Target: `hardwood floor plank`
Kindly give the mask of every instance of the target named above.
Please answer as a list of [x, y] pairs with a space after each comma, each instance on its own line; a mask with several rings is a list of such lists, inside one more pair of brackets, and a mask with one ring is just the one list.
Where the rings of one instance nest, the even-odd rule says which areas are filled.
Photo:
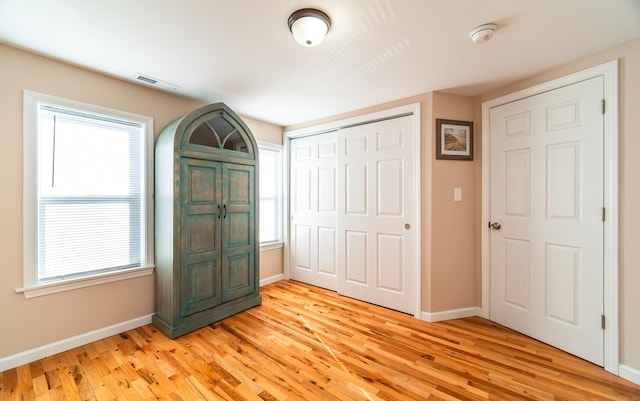
[[479, 317], [460, 319], [430, 324], [404, 314], [338, 295], [333, 292], [293, 281], [282, 281], [262, 287], [263, 304], [174, 340], [169, 339], [150, 324], [23, 366], [0, 373], [0, 400], [166, 400], [177, 401], [206, 400], [262, 400], [269, 401], [316, 400], [501, 400], [608, 400], [625, 401], [640, 400], [640, 387], [610, 374], [599, 367]]

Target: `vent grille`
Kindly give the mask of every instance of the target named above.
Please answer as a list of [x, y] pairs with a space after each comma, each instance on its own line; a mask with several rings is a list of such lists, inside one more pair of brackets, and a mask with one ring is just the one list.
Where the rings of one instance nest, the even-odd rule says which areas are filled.
[[180, 88], [180, 86], [175, 84], [157, 79], [143, 74], [138, 73], [135, 78], [139, 81], [155, 86], [166, 89], [176, 90]]
[[136, 78], [136, 79], [150, 84], [155, 85], [158, 81], [149, 77], [138, 74]]

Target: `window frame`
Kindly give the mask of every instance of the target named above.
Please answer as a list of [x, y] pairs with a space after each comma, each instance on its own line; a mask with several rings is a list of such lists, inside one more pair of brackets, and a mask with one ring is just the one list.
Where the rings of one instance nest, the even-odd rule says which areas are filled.
[[[154, 147], [153, 118], [136, 114], [29, 91], [23, 91], [23, 265], [23, 286], [15, 289], [17, 293], [24, 293], [25, 299], [95, 285], [153, 274], [154, 264], [154, 209], [153, 196], [154, 168], [153, 153]], [[141, 235], [142, 259], [140, 267], [126, 268], [107, 272], [89, 273], [83, 276], [46, 283], [38, 283], [38, 195], [37, 191], [38, 169], [38, 128], [39, 110], [41, 105], [49, 105], [57, 108], [77, 110], [90, 115], [102, 116], [134, 122], [143, 126], [144, 143], [142, 147], [143, 167], [141, 181], [141, 191], [144, 198], [141, 216], [144, 222]]]
[[[280, 190], [278, 196], [280, 215], [277, 220], [280, 226], [280, 238], [275, 241], [260, 241], [260, 250], [263, 251], [280, 248], [284, 247], [284, 199], [285, 201], [284, 192], [284, 149], [283, 145], [267, 142], [258, 141], [258, 157], [260, 157], [260, 153], [263, 149], [272, 152], [278, 152], [280, 159], [280, 165], [279, 178]], [[262, 195], [259, 193], [258, 199], [262, 200]], [[261, 169], [258, 173], [262, 174]]]

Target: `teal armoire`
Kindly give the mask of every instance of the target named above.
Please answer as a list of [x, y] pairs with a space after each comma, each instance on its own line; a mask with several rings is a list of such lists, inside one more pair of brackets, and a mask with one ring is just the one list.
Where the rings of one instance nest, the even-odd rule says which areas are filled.
[[155, 158], [155, 312], [152, 322], [167, 336], [174, 338], [260, 304], [259, 284], [258, 195], [258, 148], [252, 133], [240, 118], [222, 102], [202, 107], [176, 120], [163, 129], [156, 143]]

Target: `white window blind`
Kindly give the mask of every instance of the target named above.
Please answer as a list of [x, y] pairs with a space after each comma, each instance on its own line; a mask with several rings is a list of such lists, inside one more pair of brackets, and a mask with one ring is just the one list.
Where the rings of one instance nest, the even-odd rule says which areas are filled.
[[260, 186], [260, 240], [261, 244], [277, 243], [282, 241], [282, 205], [283, 201], [282, 176], [282, 148], [278, 145], [266, 144], [260, 143], [259, 148]]
[[80, 111], [42, 104], [38, 106], [37, 160], [37, 279], [39, 284], [139, 266], [143, 263], [144, 239], [144, 136], [145, 130], [143, 124]]

